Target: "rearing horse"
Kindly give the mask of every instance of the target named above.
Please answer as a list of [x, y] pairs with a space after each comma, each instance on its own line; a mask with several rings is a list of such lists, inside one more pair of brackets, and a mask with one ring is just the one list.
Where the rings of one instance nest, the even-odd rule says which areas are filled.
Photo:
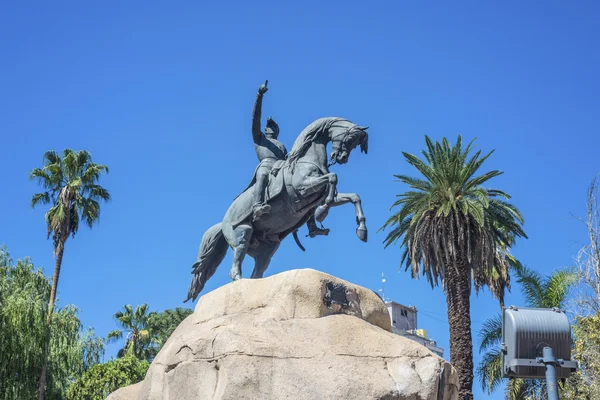
[[270, 213], [262, 216], [258, 221], [252, 221], [252, 185], [235, 199], [221, 222], [208, 229], [203, 236], [197, 260], [193, 265], [193, 277], [186, 302], [191, 299], [195, 300], [226, 255], [229, 246], [234, 252], [230, 276], [234, 281], [242, 278], [242, 263], [246, 254], [254, 258], [255, 264], [251, 278], [262, 278], [281, 242], [285, 237], [299, 228], [314, 214], [317, 221], [322, 222], [327, 215], [329, 208], [352, 202], [355, 207], [357, 226], [357, 235], [361, 241], [367, 242], [367, 230], [360, 198], [356, 193], [337, 193], [337, 175], [328, 170], [327, 144], [332, 142], [331, 164], [344, 164], [348, 161], [351, 151], [360, 145], [361, 152], [368, 153], [368, 140], [367, 127], [360, 127], [345, 119], [329, 117], [316, 120], [304, 129], [296, 140], [287, 158], [276, 176], [271, 176], [267, 190]]

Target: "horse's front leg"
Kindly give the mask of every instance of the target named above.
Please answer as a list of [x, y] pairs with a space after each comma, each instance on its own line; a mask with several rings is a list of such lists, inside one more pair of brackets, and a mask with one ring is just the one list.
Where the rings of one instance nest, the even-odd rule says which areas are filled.
[[317, 221], [322, 222], [328, 213], [329, 208], [339, 206], [351, 202], [355, 207], [356, 219], [358, 227], [356, 233], [360, 240], [367, 243], [368, 233], [366, 223], [366, 218], [363, 211], [360, 196], [354, 193], [337, 193], [334, 197], [333, 201], [328, 204], [326, 203], [316, 208], [315, 215]]
[[[314, 217], [317, 221], [322, 222], [328, 212], [329, 206], [335, 199], [337, 192], [337, 187], [338, 179], [336, 173], [328, 173], [320, 176], [320, 171], [310, 165], [304, 172], [304, 174], [296, 174], [295, 176], [297, 180], [293, 181], [294, 186], [296, 187], [301, 196], [305, 197], [312, 194], [323, 193], [324, 190], [327, 190], [326, 194], [321, 206], [317, 207]], [[309, 232], [311, 231], [311, 227], [309, 224]]]
[[327, 214], [330, 205], [335, 199], [337, 192], [337, 187], [338, 179], [336, 173], [328, 173], [320, 176], [310, 176], [303, 179], [299, 185], [299, 191], [302, 196], [310, 194], [318, 193], [326, 187], [327, 193], [322, 205], [318, 207], [315, 213], [315, 217], [318, 222], [322, 222]]
[[325, 186], [328, 186], [328, 190], [326, 198], [324, 203], [331, 203], [334, 199], [337, 189], [338, 179], [336, 173], [328, 173], [323, 175], [317, 176], [309, 176], [303, 179], [298, 184], [298, 189], [301, 195], [304, 196], [322, 191]]

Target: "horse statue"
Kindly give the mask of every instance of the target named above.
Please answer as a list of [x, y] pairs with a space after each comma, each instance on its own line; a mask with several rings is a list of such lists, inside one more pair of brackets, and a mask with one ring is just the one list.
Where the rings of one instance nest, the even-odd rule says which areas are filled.
[[[296, 231], [312, 217], [321, 223], [327, 215], [330, 208], [352, 202], [355, 207], [358, 239], [367, 242], [367, 229], [359, 195], [352, 193], [337, 193], [337, 174], [328, 171], [332, 164], [346, 164], [352, 151], [359, 145], [362, 152], [368, 153], [368, 127], [361, 127], [343, 118], [329, 117], [318, 119], [305, 128], [299, 135], [286, 159], [277, 161], [278, 174], [270, 176], [266, 191], [267, 202], [271, 211], [257, 220], [253, 219], [253, 197], [252, 184], [233, 201], [221, 222], [209, 228], [203, 236], [196, 262], [192, 266], [193, 277], [186, 301], [196, 299], [223, 260], [230, 246], [234, 252], [230, 276], [232, 280], [242, 279], [242, 262], [247, 254], [254, 258], [256, 264], [250, 278], [262, 278], [281, 242], [291, 232], [298, 243]], [[332, 153], [328, 164], [327, 145], [332, 142]]]

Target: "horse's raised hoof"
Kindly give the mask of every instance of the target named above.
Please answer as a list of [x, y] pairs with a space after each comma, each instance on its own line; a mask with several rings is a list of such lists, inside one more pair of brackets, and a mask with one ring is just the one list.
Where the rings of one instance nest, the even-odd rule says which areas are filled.
[[362, 227], [358, 227], [356, 231], [356, 233], [359, 239], [364, 242], [367, 242], [368, 236], [368, 232], [365, 226], [363, 229]]

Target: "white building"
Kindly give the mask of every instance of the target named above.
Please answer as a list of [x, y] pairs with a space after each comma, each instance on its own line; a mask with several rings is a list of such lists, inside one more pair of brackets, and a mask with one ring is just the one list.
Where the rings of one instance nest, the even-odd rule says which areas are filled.
[[386, 304], [392, 324], [392, 332], [398, 334], [423, 345], [442, 358], [444, 350], [437, 346], [436, 342], [427, 338], [427, 332], [423, 329], [418, 329], [417, 320], [417, 310], [415, 306], [410, 306], [408, 307], [392, 301], [387, 301]]

